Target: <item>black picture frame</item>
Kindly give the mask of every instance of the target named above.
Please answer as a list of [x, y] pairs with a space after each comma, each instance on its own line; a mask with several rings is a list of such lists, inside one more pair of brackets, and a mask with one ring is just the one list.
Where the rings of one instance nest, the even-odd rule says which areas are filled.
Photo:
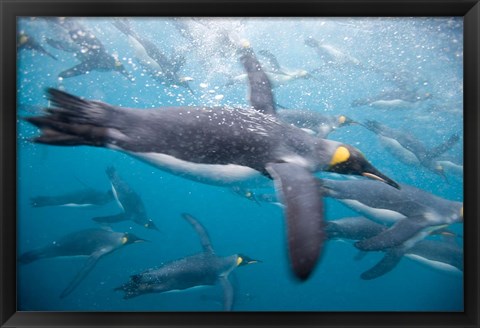
[[[26, 1], [0, 0], [1, 37], [0, 56], [1, 61], [0, 116], [1, 147], [0, 178], [1, 194], [0, 201], [1, 215], [0, 230], [1, 240], [0, 259], [1, 263], [0, 278], [0, 327], [119, 327], [234, 326], [282, 326], [355, 327], [479, 327], [479, 239], [480, 234], [478, 222], [479, 182], [478, 169], [480, 129], [479, 112], [480, 79], [479, 74], [480, 6], [477, 0], [430, 0], [408, 1], [340, 0], [299, 0], [258, 1], [248, 0], [146, 0], [142, 1], [126, 0], [107, 1], [51, 0]], [[464, 169], [465, 173], [464, 188], [464, 241], [465, 270], [464, 275], [464, 311], [456, 313], [428, 312], [405, 313], [401, 312], [301, 312], [169, 313], [136, 313], [125, 312], [105, 313], [69, 312], [16, 312], [16, 129], [16, 19], [20, 16], [263, 16], [267, 17], [292, 16], [464, 16]]]

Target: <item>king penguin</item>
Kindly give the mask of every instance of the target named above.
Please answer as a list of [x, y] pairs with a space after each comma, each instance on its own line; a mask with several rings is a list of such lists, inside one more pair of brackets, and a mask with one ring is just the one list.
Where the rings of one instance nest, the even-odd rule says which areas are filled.
[[412, 135], [397, 129], [394, 129], [387, 126], [376, 121], [371, 120], [366, 122], [362, 125], [374, 133], [377, 134], [383, 147], [399, 160], [407, 164], [420, 165], [433, 172], [445, 178], [444, 168], [439, 163], [436, 159], [441, 155], [450, 149], [458, 142], [459, 138], [458, 134], [454, 134], [446, 141], [431, 149], [429, 149], [419, 140]]
[[90, 188], [87, 189], [75, 191], [63, 194], [64, 195], [46, 196], [41, 196], [31, 197], [31, 203], [32, 207], [62, 206], [69, 207], [77, 207], [98, 206], [102, 206], [114, 200], [113, 193], [111, 190], [106, 191], [101, 191]]
[[92, 32], [87, 29], [79, 22], [73, 18], [56, 17], [54, 18], [48, 18], [49, 21], [58, 25], [67, 31], [73, 43], [77, 44], [78, 48], [75, 52], [75, 56], [81, 63], [58, 74], [60, 78], [70, 78], [86, 74], [91, 71], [115, 71], [120, 73], [132, 82], [132, 78], [118, 58], [108, 53], [101, 42]]
[[249, 76], [250, 101], [253, 108], [205, 107], [165, 107], [147, 110], [117, 107], [103, 102], [86, 100], [56, 89], [48, 89], [47, 94], [53, 106], [46, 109], [46, 115], [25, 118], [29, 122], [41, 129], [42, 134], [33, 140], [38, 143], [62, 146], [72, 146], [87, 145], [118, 150], [133, 156], [171, 173], [203, 183], [226, 186], [252, 183], [256, 186], [273, 178], [276, 189], [286, 205], [286, 214], [289, 254], [295, 276], [303, 280], [307, 279], [317, 262], [324, 239], [323, 226], [323, 200], [314, 172], [323, 170], [343, 174], [355, 174], [379, 180], [398, 189], [398, 184], [371, 165], [359, 150], [349, 145], [312, 136], [300, 129], [277, 119], [271, 86], [251, 48], [245, 45], [241, 52], [241, 61]]
[[114, 198], [122, 210], [119, 214], [101, 217], [95, 217], [93, 220], [100, 223], [112, 223], [130, 220], [148, 229], [158, 230], [158, 229], [152, 220], [147, 218], [146, 210], [143, 202], [141, 198], [119, 175], [114, 167], [107, 167], [106, 173], [110, 181]]
[[220, 257], [216, 255], [211, 245], [210, 239], [207, 232], [200, 222], [191, 215], [185, 213], [181, 216], [193, 226], [201, 241], [203, 252], [167, 263], [158, 268], [150, 269], [138, 274], [131, 276], [130, 281], [115, 289], [124, 292], [124, 299], [136, 297], [143, 294], [152, 293], [161, 293], [176, 290], [183, 290], [199, 286], [203, 286], [214, 285], [220, 283], [223, 289], [224, 295], [224, 309], [228, 311], [232, 310], [234, 297], [234, 292], [233, 287], [228, 278], [230, 273], [238, 267], [260, 262], [262, 261], [252, 259], [242, 254], [236, 254], [225, 257]]
[[71, 233], [60, 239], [43, 247], [23, 253], [19, 258], [19, 263], [26, 264], [42, 259], [60, 257], [88, 256], [88, 258], [83, 267], [60, 295], [61, 298], [68, 296], [83, 280], [96, 264], [99, 259], [129, 244], [143, 242], [144, 240], [130, 233], [122, 233], [101, 229], [87, 229]]
[[390, 188], [384, 188], [383, 184], [365, 180], [331, 180], [323, 179], [321, 184], [325, 195], [334, 198], [363, 215], [375, 221], [392, 225], [388, 229], [372, 238], [360, 241], [355, 244], [357, 248], [368, 251], [379, 250], [401, 246], [410, 247], [433, 231], [455, 223], [463, 222], [463, 204], [460, 202], [448, 200], [408, 185], [401, 184], [400, 189]]
[[57, 58], [40, 45], [41, 44], [37, 41], [31, 36], [22, 31], [17, 35], [17, 48], [18, 50], [25, 49], [33, 50], [48, 56], [54, 60], [58, 60]]
[[[385, 250], [386, 255], [381, 261], [371, 268], [361, 274], [361, 279], [368, 280], [379, 278], [394, 269], [403, 257], [406, 257], [435, 269], [451, 273], [459, 273], [463, 272], [463, 251], [450, 236], [446, 237], [442, 236], [442, 239], [425, 239], [420, 241], [410, 248], [403, 251], [397, 248]], [[356, 241], [369, 239], [385, 231], [387, 226], [374, 222], [364, 217], [350, 217], [329, 221], [327, 221], [326, 226], [327, 235], [329, 240], [352, 240]]]
[[116, 18], [113, 24], [114, 26], [127, 36], [132, 47], [135, 51], [135, 56], [138, 62], [152, 78], [161, 83], [167, 82], [172, 85], [177, 85], [186, 88], [193, 94], [193, 91], [188, 83], [193, 78], [187, 77], [179, 77], [178, 72], [185, 63], [185, 58], [177, 54], [169, 58], [151, 41], [139, 35], [133, 29], [128, 18]]

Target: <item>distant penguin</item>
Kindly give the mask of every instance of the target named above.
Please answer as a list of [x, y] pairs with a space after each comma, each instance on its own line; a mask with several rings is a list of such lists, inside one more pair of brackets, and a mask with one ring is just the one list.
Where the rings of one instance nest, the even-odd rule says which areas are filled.
[[241, 254], [236, 254], [225, 257], [221, 257], [216, 255], [211, 245], [210, 239], [205, 229], [192, 215], [186, 213], [181, 216], [193, 226], [200, 238], [203, 249], [203, 252], [170, 262], [157, 268], [150, 269], [139, 274], [131, 276], [130, 281], [115, 289], [124, 292], [124, 299], [128, 299], [149, 293], [161, 293], [176, 290], [183, 290], [199, 286], [205, 286], [221, 284], [224, 294], [224, 309], [228, 311], [232, 310], [234, 298], [234, 292], [233, 287], [228, 278], [230, 273], [238, 267], [260, 262]]
[[99, 229], [87, 229], [68, 234], [64, 237], [45, 246], [31, 251], [26, 252], [20, 255], [18, 260], [20, 264], [27, 264], [38, 260], [48, 258], [63, 257], [88, 256], [86, 263], [60, 295], [62, 299], [73, 292], [93, 268], [100, 258], [117, 250], [126, 245], [146, 241], [130, 233], [122, 233]]
[[37, 196], [31, 198], [31, 203], [32, 207], [60, 206], [71, 207], [77, 207], [100, 206], [104, 205], [114, 200], [113, 194], [111, 190], [107, 191], [100, 191], [93, 189], [89, 188], [89, 189], [82, 190], [66, 193], [61, 195], [49, 196]]
[[334, 116], [332, 115], [326, 115], [316, 111], [309, 110], [281, 109], [276, 111], [278, 116], [281, 120], [303, 129], [310, 130], [318, 137], [323, 138], [327, 138], [330, 133], [341, 127], [358, 124], [357, 122], [347, 116], [343, 115]]
[[[276, 88], [280, 86], [296, 80], [309, 79], [318, 80], [310, 73], [304, 69], [290, 69], [280, 66], [280, 65], [276, 57], [270, 51], [266, 50], [262, 50], [258, 53], [267, 58], [268, 66], [269, 68], [266, 69], [262, 67], [262, 69], [266, 75], [271, 84], [271, 88]], [[225, 86], [229, 86], [234, 84], [248, 82], [248, 73], [244, 73], [229, 78]]]
[[44, 48], [31, 36], [22, 31], [17, 35], [17, 48], [18, 50], [25, 49], [36, 51], [45, 55], [46, 55], [55, 60], [59, 60], [58, 59]]
[[111, 184], [113, 196], [122, 210], [120, 214], [93, 218], [94, 221], [101, 223], [114, 223], [129, 220], [134, 222], [137, 224], [149, 229], [158, 230], [152, 219], [148, 219], [145, 207], [141, 198], [119, 175], [114, 167], [107, 167], [106, 172]]
[[277, 119], [271, 86], [252, 50], [248, 47], [241, 50], [241, 61], [249, 75], [250, 102], [253, 108], [205, 107], [184, 107], [149, 109], [150, 110], [116, 107], [102, 102], [85, 100], [59, 90], [49, 89], [47, 93], [52, 105], [44, 116], [27, 117], [27, 121], [40, 128], [42, 134], [33, 141], [40, 143], [63, 146], [87, 145], [108, 148], [124, 152], [171, 173], [204, 183], [227, 186], [268, 183], [273, 178], [276, 189], [286, 206], [287, 231], [289, 242], [289, 253], [295, 275], [301, 279], [307, 279], [314, 267], [320, 254], [323, 238], [323, 208], [322, 197], [314, 173], [321, 170], [343, 174], [355, 174], [382, 181], [394, 187], [398, 185], [370, 164], [359, 150], [349, 145], [312, 136], [298, 128]]
[[[414, 246], [408, 249], [399, 249], [397, 248], [385, 250], [386, 256], [372, 268], [362, 273], [361, 278], [365, 280], [369, 280], [378, 278], [393, 270], [400, 261], [402, 257], [406, 257], [438, 270], [455, 273], [463, 272], [463, 249], [450, 239], [444, 240], [436, 240], [424, 239], [415, 244]], [[356, 241], [369, 239], [385, 231], [388, 227], [382, 224], [377, 223], [363, 217], [349, 217], [326, 222], [326, 230], [329, 240], [335, 240], [335, 239]]]
[[326, 63], [341, 67], [347, 65], [359, 67], [363, 67], [362, 63], [356, 58], [352, 56], [346, 54], [332, 45], [322, 43], [312, 37], [305, 39], [305, 45], [306, 45], [314, 49], [319, 57], [323, 59]]
[[119, 18], [114, 21], [113, 25], [128, 37], [130, 43], [135, 52], [135, 56], [139, 63], [152, 78], [160, 82], [167, 82], [171, 85], [177, 85], [186, 88], [193, 94], [193, 91], [188, 83], [190, 81], [194, 79], [190, 77], [179, 77], [178, 72], [185, 62], [185, 58], [179, 55], [175, 55], [170, 59], [151, 41], [138, 35], [133, 29], [128, 18]]
[[400, 189], [390, 188], [384, 188], [384, 184], [366, 180], [332, 180], [322, 179], [321, 186], [325, 196], [334, 198], [368, 218], [387, 224], [394, 224], [383, 232], [371, 238], [355, 243], [356, 247], [362, 250], [382, 250], [393, 247], [400, 246], [410, 247], [433, 231], [454, 223], [463, 222], [463, 203], [447, 200], [427, 192], [405, 184], [400, 184]]
[[446, 177], [443, 166], [436, 159], [441, 155], [446, 152], [459, 142], [459, 134], [454, 134], [446, 141], [431, 149], [427, 149], [425, 145], [411, 134], [400, 130], [391, 128], [376, 121], [371, 120], [361, 124], [378, 136], [383, 147], [399, 160], [406, 164], [422, 166], [446, 179]]
[[[53, 18], [48, 18], [49, 22], [54, 23], [65, 29], [68, 33], [72, 42], [78, 45], [75, 56], [81, 63], [58, 74], [59, 78], [71, 78], [76, 76], [83, 75], [91, 71], [116, 71], [124, 75], [127, 79], [132, 80], [132, 78], [118, 58], [107, 53], [106, 49], [101, 42], [92, 32], [87, 29], [74, 18], [57, 17]], [[67, 51], [69, 51], [76, 48], [69, 47]]]
[[414, 108], [417, 104], [428, 99], [432, 98], [432, 94], [426, 91], [419, 90], [401, 89], [395, 89], [382, 92], [380, 94], [370, 97], [358, 99], [354, 100], [351, 105], [353, 107], [368, 106], [380, 109], [410, 109]]

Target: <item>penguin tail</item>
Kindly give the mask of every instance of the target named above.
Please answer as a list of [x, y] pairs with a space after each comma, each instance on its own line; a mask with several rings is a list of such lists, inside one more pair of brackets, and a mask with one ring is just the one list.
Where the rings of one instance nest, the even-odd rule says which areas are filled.
[[52, 105], [44, 110], [48, 115], [23, 118], [28, 122], [38, 127], [41, 131], [41, 135], [33, 139], [33, 142], [53, 145], [66, 146], [88, 145], [101, 147], [105, 145], [108, 137], [108, 129], [114, 120], [116, 108], [107, 104], [95, 101], [84, 100], [78, 97], [57, 89], [49, 88], [47, 91], [47, 96]]

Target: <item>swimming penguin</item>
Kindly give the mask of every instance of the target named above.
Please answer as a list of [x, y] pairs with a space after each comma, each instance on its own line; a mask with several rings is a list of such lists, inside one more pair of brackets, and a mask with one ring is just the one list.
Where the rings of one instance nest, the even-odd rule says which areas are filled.
[[406, 89], [402, 88], [398, 89], [387, 90], [375, 96], [364, 98], [354, 100], [351, 105], [353, 107], [368, 106], [380, 109], [410, 109], [414, 108], [417, 104], [428, 99], [432, 98], [432, 94], [426, 91], [419, 89]]
[[17, 49], [19, 50], [24, 49], [33, 50], [46, 55], [54, 59], [54, 60], [58, 60], [58, 59], [44, 48], [31, 36], [26, 34], [25, 32], [21, 31], [17, 36]]
[[[266, 50], [262, 50], [258, 52], [268, 59], [269, 69], [262, 68], [262, 70], [266, 75], [271, 84], [272, 87], [275, 88], [295, 80], [302, 79], [312, 79], [317, 80], [313, 75], [306, 70], [302, 69], [290, 69], [280, 66], [276, 57], [270, 51]], [[248, 80], [248, 75], [249, 74], [245, 73], [232, 77], [227, 81], [226, 86], [229, 86], [238, 83], [242, 83]]]
[[93, 218], [94, 221], [101, 223], [113, 223], [130, 220], [146, 228], [156, 230], [158, 231], [158, 229], [152, 220], [147, 218], [146, 210], [142, 200], [138, 194], [120, 177], [114, 167], [107, 167], [106, 173], [110, 181], [114, 198], [122, 209], [121, 213], [114, 215]]
[[459, 138], [459, 134], [453, 134], [448, 140], [437, 146], [431, 149], [429, 149], [419, 140], [412, 135], [397, 129], [391, 128], [376, 121], [370, 120], [361, 125], [378, 135], [381, 143], [387, 151], [404, 163], [412, 165], [420, 165], [437, 174], [446, 179], [443, 167], [435, 160], [441, 155], [453, 147], [458, 142]]
[[41, 129], [42, 134], [33, 140], [38, 143], [62, 146], [89, 145], [122, 151], [168, 172], [203, 183], [226, 186], [265, 183], [272, 179], [286, 206], [289, 252], [295, 274], [301, 279], [306, 279], [313, 269], [319, 255], [323, 239], [323, 209], [321, 193], [313, 173], [322, 170], [344, 174], [355, 174], [382, 181], [394, 187], [399, 185], [372, 166], [360, 151], [353, 147], [339, 142], [314, 137], [298, 128], [282, 122], [275, 117], [275, 108], [270, 84], [250, 48], [244, 50], [241, 60], [249, 75], [250, 99], [253, 108], [203, 107], [167, 107], [149, 110], [117, 107], [102, 102], [85, 100], [60, 90], [48, 89], [47, 94], [53, 106], [46, 109], [47, 115], [30, 117], [25, 120]]
[[27, 264], [42, 259], [60, 257], [88, 256], [88, 258], [82, 268], [60, 295], [61, 298], [68, 296], [83, 280], [96, 264], [100, 258], [117, 250], [127, 245], [146, 241], [130, 233], [122, 233], [101, 229], [88, 229], [68, 234], [64, 237], [45, 246], [31, 251], [26, 252], [20, 255], [18, 260], [20, 264]]
[[132, 78], [118, 58], [112, 55], [108, 54], [105, 48], [101, 42], [94, 34], [73, 18], [56, 17], [54, 18], [48, 18], [49, 21], [58, 25], [67, 31], [70, 37], [71, 41], [79, 46], [77, 51], [75, 52], [75, 56], [80, 62], [80, 64], [61, 72], [58, 76], [61, 78], [69, 78], [85, 74], [91, 71], [116, 71], [122, 74], [128, 79], [132, 81]]
[[130, 43], [135, 51], [135, 56], [139, 63], [152, 78], [162, 83], [166, 81], [171, 85], [177, 85], [188, 89], [193, 95], [193, 91], [188, 83], [188, 82], [194, 80], [189, 77], [179, 77], [178, 72], [185, 63], [185, 57], [179, 55], [175, 55], [170, 59], [151, 41], [138, 35], [133, 29], [130, 24], [130, 21], [126, 18], [116, 18], [113, 25], [128, 37]]
[[64, 195], [48, 196], [39, 196], [31, 198], [31, 203], [32, 207], [60, 206], [71, 207], [76, 207], [99, 206], [104, 205], [110, 202], [114, 199], [111, 189], [106, 192], [88, 188], [89, 189], [80, 190], [63, 194]]
[[115, 289], [125, 292], [124, 299], [128, 299], [149, 293], [161, 293], [176, 290], [183, 290], [199, 286], [205, 286], [221, 284], [224, 294], [224, 309], [228, 311], [232, 310], [234, 297], [234, 292], [233, 287], [228, 278], [230, 273], [238, 267], [251, 264], [257, 263], [262, 261], [252, 259], [242, 254], [235, 254], [230, 256], [224, 257], [217, 256], [212, 248], [209, 236], [205, 229], [194, 217], [185, 213], [181, 216], [191, 224], [199, 236], [203, 248], [203, 252], [167, 263], [158, 268], [154, 268], [135, 275], [131, 276], [130, 281]]
[[308, 37], [304, 42], [307, 46], [311, 47], [316, 50], [317, 55], [326, 61], [326, 63], [331, 64], [343, 66], [347, 65], [351, 65], [357, 67], [363, 67], [362, 63], [356, 58], [352, 56], [348, 55], [331, 45], [321, 43], [317, 40], [312, 37]]
[[277, 112], [278, 117], [282, 120], [305, 130], [308, 132], [308, 130], [312, 131], [317, 137], [323, 138], [327, 138], [330, 133], [341, 127], [358, 124], [356, 121], [344, 115], [335, 116], [331, 115], [325, 115], [316, 111], [306, 110], [280, 109]]
[[454, 223], [463, 222], [463, 204], [460, 202], [447, 200], [427, 192], [405, 184], [400, 184], [400, 189], [390, 188], [385, 188], [384, 184], [366, 180], [332, 180], [322, 179], [321, 186], [325, 196], [334, 198], [363, 215], [375, 221], [393, 225], [383, 232], [371, 238], [357, 242], [355, 246], [362, 250], [380, 250], [400, 246], [410, 247], [433, 231]]
[[[387, 255], [377, 264], [370, 269], [361, 274], [361, 278], [365, 280], [369, 280], [377, 278], [391, 271], [400, 261], [404, 257], [406, 257], [426, 265], [432, 268], [453, 273], [463, 272], [463, 250], [453, 241], [449, 239], [441, 239], [437, 240], [425, 239], [415, 244], [412, 248], [406, 249], [402, 252], [398, 249], [391, 250], [391, 249], [386, 250]], [[385, 231], [389, 227], [372, 221], [364, 217], [350, 217], [326, 222], [326, 230], [329, 240], [335, 239], [346, 240], [363, 240], [371, 238]]]

